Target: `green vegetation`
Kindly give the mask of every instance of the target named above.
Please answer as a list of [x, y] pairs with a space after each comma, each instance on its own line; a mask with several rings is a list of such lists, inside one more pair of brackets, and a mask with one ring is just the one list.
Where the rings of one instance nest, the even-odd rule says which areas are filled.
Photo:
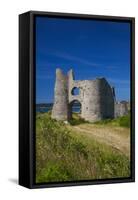
[[128, 115], [116, 118], [117, 119], [108, 119], [96, 122], [93, 124], [98, 124], [101, 125], [99, 124], [103, 125], [107, 124], [110, 125], [119, 126], [123, 127], [130, 128], [130, 114], [128, 114]]
[[[90, 139], [86, 137], [82, 137], [77, 134], [72, 130], [68, 127], [72, 125], [66, 125], [62, 122], [58, 122], [50, 118], [49, 112], [44, 114], [37, 114], [36, 119], [36, 182], [39, 183], [45, 182], [68, 181], [84, 180], [95, 179], [114, 178], [121, 177], [130, 177], [130, 162], [128, 157], [120, 152], [114, 148], [105, 144], [99, 142], [93, 139]], [[74, 118], [73, 125], [80, 123], [79, 119], [76, 115], [76, 123]]]
[[[117, 119], [107, 119], [92, 123], [92, 124], [105, 125], [107, 124], [110, 125], [123, 127], [130, 128], [130, 112], [128, 115], [116, 118]], [[76, 112], [75, 114], [74, 112], [73, 117], [70, 121], [70, 123], [72, 126], [81, 124], [86, 123], [90, 123], [90, 122], [83, 120], [85, 119], [80, 118], [78, 114]]]
[[87, 121], [86, 121], [82, 118], [78, 115], [80, 114], [74, 113], [73, 112], [72, 119], [68, 122], [73, 126], [78, 125], [83, 123], [87, 123]]

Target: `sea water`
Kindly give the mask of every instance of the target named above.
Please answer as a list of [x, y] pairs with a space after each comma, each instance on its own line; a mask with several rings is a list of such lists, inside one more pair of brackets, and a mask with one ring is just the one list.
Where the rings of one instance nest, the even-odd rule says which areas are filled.
[[[51, 105], [47, 105], [42, 107], [40, 106], [36, 106], [36, 112], [44, 113], [50, 111], [52, 111], [52, 106]], [[80, 106], [78, 105], [73, 105], [72, 108], [72, 112], [79, 113], [80, 113]]]

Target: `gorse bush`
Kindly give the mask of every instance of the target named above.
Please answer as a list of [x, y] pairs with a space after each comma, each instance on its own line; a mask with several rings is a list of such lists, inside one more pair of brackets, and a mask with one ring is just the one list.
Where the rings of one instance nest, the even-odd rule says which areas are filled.
[[69, 131], [68, 126], [62, 122], [58, 122], [50, 118], [50, 114], [47, 113], [43, 114], [37, 114], [36, 119], [36, 183], [49, 182], [64, 181], [83, 180], [118, 177], [128, 177], [130, 172], [130, 166], [129, 159], [125, 156], [116, 151], [110, 147], [94, 141], [92, 141], [89, 146], [84, 138], [79, 137], [78, 138], [74, 132]]

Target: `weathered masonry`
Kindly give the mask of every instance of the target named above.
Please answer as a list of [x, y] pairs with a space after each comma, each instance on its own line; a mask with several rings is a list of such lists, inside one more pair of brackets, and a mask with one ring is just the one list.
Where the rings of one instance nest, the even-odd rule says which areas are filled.
[[52, 111], [52, 118], [59, 120], [67, 121], [71, 119], [72, 117], [72, 106], [75, 101], [79, 102], [81, 106], [81, 117], [86, 120], [92, 122], [104, 119], [110, 118], [114, 118], [115, 114], [115, 93], [114, 88], [111, 87], [105, 78], [97, 78], [94, 80], [75, 80], [74, 77], [73, 70], [70, 70], [67, 75], [64, 75], [61, 69], [57, 69], [56, 72], [56, 80], [54, 93], [55, 95], [54, 99], [54, 103]]

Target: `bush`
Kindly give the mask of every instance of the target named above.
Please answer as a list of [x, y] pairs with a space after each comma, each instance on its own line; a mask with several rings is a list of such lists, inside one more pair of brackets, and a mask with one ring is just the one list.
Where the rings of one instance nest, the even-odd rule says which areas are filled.
[[120, 118], [119, 119], [119, 125], [125, 127], [130, 128], [130, 115], [126, 115], [128, 116], [124, 116]]

